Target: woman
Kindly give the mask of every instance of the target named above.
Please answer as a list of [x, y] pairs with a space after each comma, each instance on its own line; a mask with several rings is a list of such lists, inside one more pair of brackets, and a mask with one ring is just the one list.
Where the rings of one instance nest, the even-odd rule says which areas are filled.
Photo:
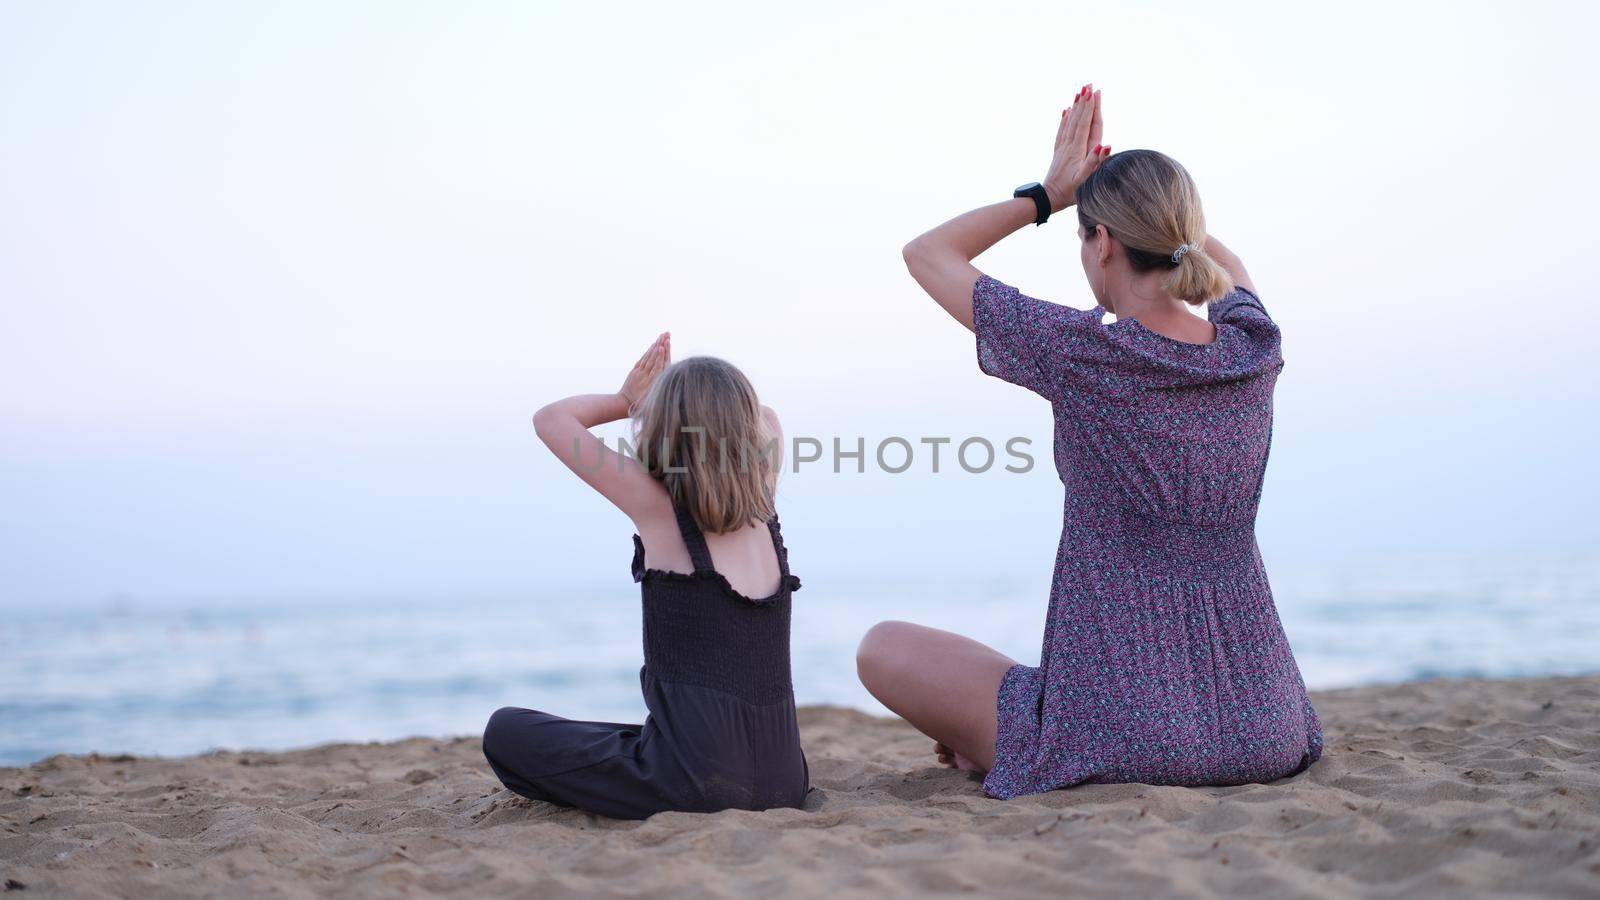
[[[670, 335], [662, 334], [636, 363], [619, 392], [573, 396], [543, 407], [533, 420], [541, 440], [584, 481], [629, 516], [635, 526], [632, 577], [642, 585], [645, 664], [639, 677], [649, 715], [642, 725], [576, 721], [528, 708], [504, 707], [493, 714], [483, 735], [483, 751], [493, 771], [510, 790], [527, 797], [620, 818], [643, 818], [664, 810], [707, 811], [801, 806], [808, 791], [808, 769], [800, 742], [791, 679], [789, 650], [791, 595], [801, 584], [789, 570], [774, 503], [775, 480], [781, 467], [781, 430], [775, 413], [759, 404], [754, 388], [739, 370], [723, 360], [700, 356], [670, 364]], [[633, 416], [638, 458], [613, 452], [589, 428]]]
[[[1101, 142], [1100, 94], [1087, 85], [1062, 117], [1047, 178], [1012, 199], [968, 212], [914, 239], [903, 252], [912, 276], [947, 312], [975, 333], [980, 369], [1050, 399], [1055, 419], [1055, 460], [1067, 497], [1039, 668], [1026, 666], [965, 637], [901, 622], [882, 622], [867, 633], [857, 654], [861, 680], [880, 701], [934, 739], [941, 763], [985, 773], [985, 793], [1004, 799], [1089, 781], [1195, 785], [1270, 781], [1302, 770], [1321, 756], [1321, 730], [1277, 616], [1254, 536], [1254, 521], [1270, 440], [1272, 390], [1282, 363], [1277, 330], [1239, 259], [1206, 232], [1199, 197], [1186, 171], [1169, 157], [1146, 149], [1113, 154]], [[1076, 203], [1082, 266], [1098, 305], [1090, 313], [1037, 300], [977, 270], [969, 261], [1009, 234]], [[1207, 320], [1187, 311], [1210, 301]]]

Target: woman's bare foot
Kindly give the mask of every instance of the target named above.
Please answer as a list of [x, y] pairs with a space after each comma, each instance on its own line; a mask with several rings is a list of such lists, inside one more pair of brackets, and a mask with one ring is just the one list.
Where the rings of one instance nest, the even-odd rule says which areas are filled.
[[941, 742], [935, 741], [935, 753], [941, 765], [947, 767], [969, 772], [982, 773], [982, 769], [976, 764], [952, 750]]

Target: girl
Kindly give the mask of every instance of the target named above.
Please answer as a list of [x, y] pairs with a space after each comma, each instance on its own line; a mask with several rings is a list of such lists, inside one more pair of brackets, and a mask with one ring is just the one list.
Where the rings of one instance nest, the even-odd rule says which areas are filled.
[[[508, 707], [493, 713], [482, 738], [485, 757], [506, 788], [524, 796], [619, 818], [643, 818], [663, 810], [703, 811], [801, 806], [808, 789], [808, 767], [799, 742], [790, 671], [789, 636], [791, 594], [801, 583], [790, 573], [774, 506], [775, 482], [782, 458], [780, 424], [738, 369], [719, 359], [698, 356], [670, 365], [670, 335], [664, 333], [643, 353], [618, 393], [574, 396], [545, 406], [533, 418], [538, 435], [568, 467], [631, 518], [636, 527], [632, 575], [642, 585], [645, 663], [640, 675], [648, 715], [643, 726], [567, 720], [544, 712]], [[587, 429], [632, 415], [638, 456], [615, 453]]]
[[[1206, 232], [1199, 197], [1187, 171], [1165, 155], [1142, 149], [1113, 155], [1101, 144], [1100, 93], [1086, 85], [1058, 127], [1054, 160], [1043, 184], [1020, 187], [1015, 198], [966, 213], [913, 240], [903, 252], [912, 276], [951, 315], [974, 332], [981, 370], [1027, 388], [1051, 401], [1055, 424], [1055, 459], [1067, 498], [1039, 667], [1025, 666], [959, 635], [894, 621], [869, 630], [858, 651], [859, 675], [872, 694], [935, 740], [940, 762], [986, 773], [984, 791], [1003, 799], [1084, 782], [1135, 782], [1192, 785], [1270, 781], [1297, 772], [1320, 758], [1321, 730], [1278, 618], [1253, 534], [1270, 439], [1272, 390], [1281, 365], [1279, 333], [1240, 260]], [[1098, 305], [1091, 313], [1034, 299], [972, 267], [971, 260], [1004, 236], [1076, 203], [1082, 267]], [[1187, 310], [1210, 301], [1207, 320]]]

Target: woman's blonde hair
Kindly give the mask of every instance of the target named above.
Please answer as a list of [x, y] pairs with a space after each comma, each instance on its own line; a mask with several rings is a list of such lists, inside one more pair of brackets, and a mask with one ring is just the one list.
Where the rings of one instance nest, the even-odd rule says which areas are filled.
[[1123, 244], [1134, 272], [1172, 270], [1161, 286], [1170, 294], [1196, 306], [1224, 295], [1234, 287], [1226, 271], [1205, 253], [1206, 225], [1197, 188], [1188, 173], [1177, 161], [1155, 150], [1136, 149], [1112, 154], [1076, 190], [1078, 221], [1092, 237], [1096, 224], [1102, 225]]
[[676, 505], [689, 511], [703, 532], [724, 534], [773, 517], [775, 508], [770, 479], [778, 462], [776, 436], [769, 435], [757, 396], [750, 382], [739, 369], [718, 357], [696, 356], [677, 361], [659, 375], [633, 415], [638, 456], [652, 476], [662, 483]]

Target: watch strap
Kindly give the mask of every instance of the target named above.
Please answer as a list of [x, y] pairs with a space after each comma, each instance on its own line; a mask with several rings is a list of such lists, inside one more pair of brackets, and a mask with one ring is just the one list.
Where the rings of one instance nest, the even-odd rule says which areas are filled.
[[1034, 201], [1036, 209], [1035, 226], [1041, 225], [1048, 221], [1052, 211], [1048, 195], [1041, 183], [1033, 182], [1018, 187], [1013, 193], [1013, 197], [1029, 197]]

